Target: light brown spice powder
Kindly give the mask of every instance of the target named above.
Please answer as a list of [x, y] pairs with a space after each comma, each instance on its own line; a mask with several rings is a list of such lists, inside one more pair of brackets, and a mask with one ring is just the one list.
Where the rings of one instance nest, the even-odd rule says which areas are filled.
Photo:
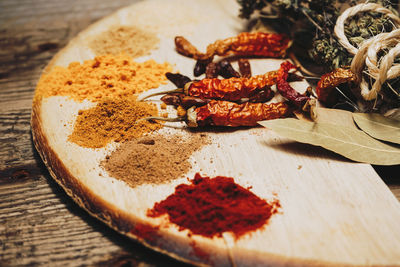
[[194, 133], [188, 139], [179, 134], [166, 137], [160, 134], [145, 136], [136, 140], [122, 143], [120, 147], [109, 155], [101, 164], [101, 165], [112, 177], [124, 181], [132, 187], [150, 183], [155, 184], [165, 183], [181, 177], [189, 171], [191, 167], [189, 159], [192, 154], [203, 146], [210, 142], [206, 134]]
[[95, 53], [97, 55], [111, 54], [116, 55], [121, 53], [125, 53], [129, 55], [134, 58], [150, 54], [151, 50], [156, 49], [159, 42], [160, 41], [156, 34], [146, 31], [134, 26], [113, 26], [106, 31], [99, 34], [93, 37], [89, 42], [89, 46]]

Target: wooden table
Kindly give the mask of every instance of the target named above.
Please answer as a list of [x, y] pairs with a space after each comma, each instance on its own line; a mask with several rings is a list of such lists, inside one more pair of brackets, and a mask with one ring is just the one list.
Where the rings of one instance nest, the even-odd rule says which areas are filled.
[[[79, 0], [70, 1], [48, 0], [0, 0], [0, 7], [0, 162], [0, 266], [41, 265], [62, 265], [75, 266], [79, 265], [146, 266], [184, 265], [165, 256], [149, 250], [141, 245], [120, 235], [90, 216], [76, 205], [51, 178], [32, 144], [30, 129], [31, 102], [36, 84], [42, 70], [56, 52], [68, 43], [70, 39], [90, 24], [119, 8], [136, 2], [131, 0]], [[400, 166], [374, 167], [398, 199], [400, 199]]]

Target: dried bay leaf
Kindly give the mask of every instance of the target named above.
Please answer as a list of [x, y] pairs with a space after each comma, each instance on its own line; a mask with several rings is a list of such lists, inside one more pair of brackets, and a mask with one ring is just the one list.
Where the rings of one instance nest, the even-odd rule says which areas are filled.
[[371, 136], [378, 139], [395, 143], [400, 144], [400, 121], [384, 117], [383, 115], [370, 113], [354, 113], [353, 116], [354, 120], [360, 129], [361, 129], [365, 132]]
[[337, 153], [345, 157], [355, 161], [378, 165], [393, 165], [400, 164], [400, 148], [383, 143], [377, 140], [360, 130], [353, 128], [327, 123], [317, 123], [304, 121], [291, 118], [279, 119], [258, 122], [263, 126], [268, 128], [283, 136], [299, 142], [320, 146]]
[[311, 110], [311, 117], [315, 123], [327, 123], [340, 125], [352, 128], [357, 128], [355, 124], [352, 116], [352, 112], [351, 112], [344, 110], [327, 108], [317, 107], [313, 107]]

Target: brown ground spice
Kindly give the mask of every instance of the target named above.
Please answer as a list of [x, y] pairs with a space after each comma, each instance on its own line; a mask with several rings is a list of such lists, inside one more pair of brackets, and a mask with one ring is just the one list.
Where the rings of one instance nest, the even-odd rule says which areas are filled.
[[89, 47], [94, 51], [96, 55], [112, 54], [115, 55], [122, 53], [126, 53], [134, 58], [150, 54], [150, 50], [156, 49], [159, 42], [160, 41], [156, 34], [143, 30], [137, 27], [131, 26], [113, 26], [106, 31], [99, 34], [92, 38], [89, 43]]
[[162, 125], [158, 123], [152, 123], [148, 121], [135, 122], [139, 119], [145, 117], [157, 115], [157, 109], [155, 105], [151, 105], [143, 102], [137, 102], [133, 100], [107, 99], [97, 104], [95, 107], [85, 110], [80, 110], [74, 125], [74, 131], [69, 137], [69, 141], [73, 142], [81, 146], [91, 148], [98, 148], [106, 146], [109, 142], [114, 141], [118, 142], [140, 137], [147, 133], [160, 129]]
[[200, 134], [192, 134], [189, 138], [185, 138], [179, 134], [166, 137], [160, 134], [156, 134], [151, 136], [145, 136], [136, 140], [122, 143], [120, 147], [109, 155], [101, 164], [101, 165], [111, 176], [123, 181], [133, 187], [148, 183], [159, 184], [168, 182], [178, 178], [186, 174], [192, 166], [188, 160], [192, 154], [206, 144], [210, 142], [207, 135], [198, 133]]
[[57, 95], [70, 97], [75, 100], [80, 101], [87, 99], [96, 102], [100, 101], [105, 98], [122, 99], [134, 98], [134, 94], [158, 87], [162, 84], [166, 83], [165, 73], [173, 70], [169, 63], [160, 64], [153, 60], [149, 60], [142, 63], [133, 62], [131, 56], [120, 54], [122, 55], [109, 55], [99, 56], [92, 60], [88, 60], [81, 64], [78, 62], [73, 62], [66, 68], [58, 66], [54, 67], [49, 73], [43, 75], [39, 81], [36, 89], [35, 102], [43, 98]]

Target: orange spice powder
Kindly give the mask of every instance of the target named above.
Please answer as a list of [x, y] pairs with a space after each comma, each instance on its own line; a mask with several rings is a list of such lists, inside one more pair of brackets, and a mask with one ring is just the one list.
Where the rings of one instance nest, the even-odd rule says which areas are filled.
[[160, 64], [153, 60], [149, 60], [142, 63], [134, 62], [130, 56], [122, 54], [120, 55], [107, 55], [95, 57], [93, 60], [88, 60], [81, 64], [78, 62], [71, 63], [67, 68], [57, 66], [51, 69], [49, 73], [43, 75], [39, 81], [36, 90], [35, 101], [52, 96], [68, 96], [75, 100], [80, 102], [86, 99], [97, 102], [104, 98], [121, 99], [132, 99], [134, 95], [150, 89], [159, 87], [162, 84], [166, 83], [165, 73], [173, 70], [169, 63], [164, 63]]

